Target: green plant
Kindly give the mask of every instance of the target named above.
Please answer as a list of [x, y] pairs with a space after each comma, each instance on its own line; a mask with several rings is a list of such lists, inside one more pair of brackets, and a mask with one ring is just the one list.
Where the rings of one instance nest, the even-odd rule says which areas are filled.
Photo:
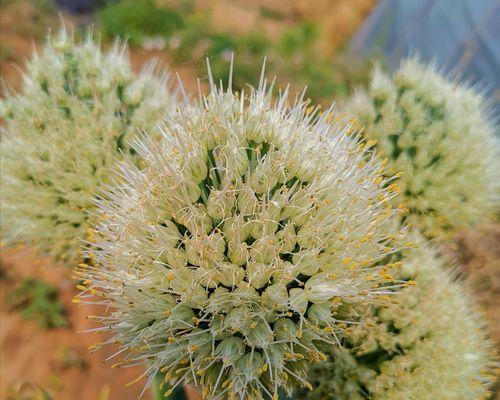
[[[203, 58], [203, 54], [198, 54], [201, 46], [205, 51], [206, 45], [200, 46], [206, 39], [210, 33], [209, 26], [209, 16], [204, 13], [189, 13], [184, 15], [185, 23], [185, 28], [171, 35], [168, 41], [169, 47], [177, 62], [181, 63], [190, 62], [196, 62], [200, 57]], [[205, 61], [204, 59], [200, 62], [205, 65]]]
[[23, 318], [35, 320], [41, 328], [47, 329], [63, 327], [68, 325], [63, 304], [57, 299], [58, 293], [57, 288], [49, 285], [43, 281], [36, 278], [27, 278], [22, 281], [20, 285], [7, 294], [7, 301], [12, 309], [19, 309]]
[[280, 386], [288, 394], [296, 385], [312, 388], [305, 375], [309, 366], [325, 358], [319, 347], [324, 341], [335, 347], [346, 324], [337, 319], [340, 308], [356, 308], [361, 302], [377, 303], [382, 293], [400, 286], [389, 273], [391, 255], [399, 249], [395, 238], [399, 236], [393, 220], [399, 211], [390, 205], [394, 189], [381, 175], [381, 163], [349, 133], [349, 126], [335, 125], [331, 109], [321, 115], [300, 98], [289, 108], [287, 93], [272, 101], [272, 88], [260, 82], [259, 87], [245, 96], [217, 88], [211, 79], [211, 92], [196, 103], [168, 116], [165, 122], [162, 142], [157, 142], [145, 137], [133, 144], [144, 165], [140, 170], [130, 162], [121, 164], [121, 184], [107, 190], [99, 204], [100, 220], [95, 229], [94, 264], [79, 268], [79, 276], [88, 286], [75, 301], [91, 301], [97, 293], [99, 301], [109, 304], [110, 314], [97, 318], [103, 331], [115, 333], [107, 343], [120, 343], [118, 354], [125, 354], [117, 366], [144, 361], [148, 383], [161, 371], [173, 389], [184, 383], [194, 383], [206, 398], [277, 398]]
[[318, 41], [322, 39], [318, 35], [318, 28], [314, 23], [306, 21], [290, 29], [284, 33], [276, 48], [276, 69], [291, 77], [292, 81], [299, 82], [308, 86], [308, 95], [316, 101], [328, 102], [332, 98], [340, 99], [349, 95], [353, 84], [362, 84], [367, 76], [365, 65], [357, 60], [349, 59], [340, 51], [332, 58], [326, 57], [318, 51]]
[[278, 10], [268, 7], [264, 6], [260, 6], [259, 9], [259, 13], [262, 17], [275, 20], [281, 20], [285, 19], [285, 14]]
[[[262, 61], [268, 54], [271, 49], [271, 44], [262, 34], [254, 33], [245, 36], [234, 38], [223, 34], [219, 34], [210, 36], [210, 44], [206, 51], [206, 55], [210, 60], [213, 77], [216, 82], [227, 82], [229, 79], [229, 62], [233, 53], [236, 58], [237, 64], [233, 71], [233, 86], [235, 90], [240, 91], [244, 89], [249, 85], [256, 86], [258, 83], [258, 79]], [[272, 60], [268, 59], [266, 65], [272, 69]], [[200, 74], [205, 69], [205, 65], [200, 65]]]
[[21, 383], [9, 388], [8, 387], [6, 400], [53, 400], [53, 397], [42, 387], [34, 383], [28, 382], [23, 382]]
[[184, 18], [180, 12], [172, 8], [163, 7], [158, 5], [152, 0], [145, 0], [141, 1], [131, 0], [109, 1], [106, 6], [102, 8], [99, 14], [99, 18], [103, 32], [109, 37], [113, 38], [117, 36], [123, 38], [128, 39], [135, 44], [141, 45], [146, 37], [151, 36], [158, 36], [167, 37], [176, 31], [184, 27]]
[[11, 59], [12, 57], [12, 50], [9, 46], [5, 45], [3, 45], [0, 49], [0, 61], [6, 61]]
[[85, 358], [81, 357], [75, 349], [65, 346], [58, 349], [57, 358], [59, 366], [64, 369], [76, 368], [82, 370], [89, 368], [89, 364]]
[[280, 45], [282, 53], [292, 57], [297, 55], [301, 56], [305, 53], [310, 53], [314, 51], [314, 46], [318, 36], [318, 28], [313, 22], [303, 22], [283, 34]]
[[414, 58], [402, 63], [400, 69], [391, 77], [375, 68], [368, 92], [360, 91], [347, 103], [346, 110], [356, 118], [364, 129], [366, 139], [377, 141], [377, 147], [388, 160], [389, 169], [394, 173], [399, 171], [402, 175], [397, 181], [402, 190], [396, 200], [410, 210], [405, 220], [419, 228], [427, 237], [440, 237], [448, 235], [461, 228], [477, 224], [485, 219], [495, 206], [495, 199], [498, 194], [498, 144], [494, 137], [494, 126], [488, 118], [485, 99], [473, 89], [442, 77], [434, 67], [424, 65]]
[[[343, 97], [349, 95], [351, 85], [363, 83], [367, 74], [363, 64], [349, 62], [347, 68], [342, 64], [340, 55], [331, 60], [317, 51], [319, 39], [318, 28], [314, 23], [308, 21], [301, 23], [285, 32], [281, 38], [275, 43], [271, 41], [257, 28], [245, 34], [238, 35], [215, 32], [210, 23], [210, 14], [206, 12], [195, 12], [193, 7], [178, 5], [174, 8], [160, 7], [149, 1], [143, 4], [127, 0], [123, 0], [110, 4], [101, 14], [102, 29], [109, 34], [130, 38], [132, 43], [142, 45], [146, 37], [155, 36], [163, 38], [167, 49], [178, 63], [187, 63], [196, 65], [200, 77], [205, 75], [205, 58], [210, 58], [213, 76], [216, 82], [228, 80], [228, 63], [233, 52], [238, 66], [233, 72], [233, 88], [238, 91], [244, 90], [247, 84], [254, 85], [258, 83], [260, 69], [264, 56], [267, 61], [267, 70], [287, 80], [296, 82], [298, 88], [308, 84], [308, 95], [316, 101], [327, 102], [333, 97]], [[280, 14], [261, 6], [261, 14], [267, 18], [280, 18]], [[172, 18], [179, 21], [171, 23], [167, 22]], [[159, 20], [153, 24], [144, 21]], [[178, 17], [169, 16], [169, 12]], [[129, 6], [130, 1], [135, 5]]]
[[88, 238], [88, 222], [94, 206], [93, 198], [99, 185], [107, 183], [109, 172], [116, 160], [124, 155], [133, 156], [127, 141], [136, 134], [138, 127], [151, 128], [159, 121], [163, 113], [175, 105], [175, 100], [166, 87], [167, 75], [155, 76], [154, 65], [149, 65], [139, 74], [134, 74], [131, 69], [125, 46], [117, 41], [109, 52], [104, 53], [90, 36], [81, 44], [63, 29], [57, 35], [48, 37], [46, 46], [40, 54], [35, 54], [27, 66], [27, 72], [23, 77], [22, 93], [8, 95], [2, 102], [1, 113], [6, 123], [2, 130], [0, 190], [1, 232], [2, 238], [7, 244], [28, 243], [35, 245], [44, 253], [50, 254], [70, 264], [78, 260], [81, 241]]
[[359, 323], [352, 325], [347, 331], [342, 347], [330, 347], [328, 361], [312, 368], [310, 379], [315, 389], [309, 393], [303, 393], [300, 398], [328, 400], [409, 400], [432, 399], [452, 400], [457, 399], [484, 399], [489, 397], [489, 389], [494, 379], [494, 367], [491, 344], [488, 340], [483, 321], [463, 287], [447, 269], [446, 262], [432, 247], [424, 244], [417, 250], [413, 250], [398, 272], [397, 279], [414, 280], [415, 284], [392, 298], [384, 307], [370, 307], [361, 315]]

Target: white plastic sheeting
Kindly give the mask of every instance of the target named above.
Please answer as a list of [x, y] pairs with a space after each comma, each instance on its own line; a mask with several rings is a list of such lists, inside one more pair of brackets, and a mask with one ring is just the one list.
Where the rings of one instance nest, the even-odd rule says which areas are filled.
[[434, 61], [446, 72], [460, 76], [471, 84], [477, 85], [484, 90], [491, 99], [492, 117], [498, 122], [500, 118], [500, 0], [382, 0], [375, 8], [359, 32], [355, 35], [350, 44], [353, 51], [366, 57], [382, 56], [388, 67], [393, 70], [399, 66], [401, 59], [411, 55], [419, 55], [424, 61]]

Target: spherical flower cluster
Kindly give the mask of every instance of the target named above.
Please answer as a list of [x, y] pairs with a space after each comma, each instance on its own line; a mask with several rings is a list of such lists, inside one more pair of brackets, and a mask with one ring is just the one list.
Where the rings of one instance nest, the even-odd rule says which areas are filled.
[[86, 238], [89, 213], [93, 206], [92, 199], [97, 186], [106, 181], [110, 167], [121, 154], [129, 152], [127, 142], [129, 137], [134, 135], [139, 127], [144, 128], [152, 127], [161, 117], [165, 109], [175, 106], [174, 97], [167, 91], [166, 76], [154, 76], [155, 65], [150, 63], [139, 75], [132, 73], [125, 46], [116, 42], [109, 52], [103, 53], [90, 36], [82, 43], [78, 43], [64, 28], [55, 36], [50, 36], [41, 54], [35, 54], [27, 66], [21, 95], [8, 95], [2, 103], [1, 111], [6, 127], [2, 130], [1, 157], [1, 183], [0, 200], [2, 240], [8, 244], [31, 242], [41, 250], [70, 263], [79, 257], [79, 240]]
[[429, 237], [443, 236], [457, 229], [479, 222], [492, 211], [492, 205], [498, 195], [498, 143], [495, 143], [492, 124], [488, 121], [485, 100], [472, 89], [443, 77], [431, 66], [424, 66], [413, 58], [404, 62], [392, 78], [376, 69], [373, 74], [371, 84], [367, 92], [359, 92], [349, 101], [346, 110], [357, 118], [359, 123], [364, 127], [367, 140], [376, 140], [379, 151], [389, 159], [389, 171], [402, 174], [397, 182], [402, 190], [396, 201], [403, 203], [409, 210], [407, 219]]
[[398, 275], [400, 279], [413, 279], [417, 284], [392, 297], [392, 301], [383, 307], [370, 308], [360, 323], [349, 328], [342, 348], [332, 346], [329, 351], [330, 361], [314, 367], [310, 374], [310, 378], [315, 387], [314, 392], [304, 393], [304, 398], [313, 399], [357, 400], [368, 399], [378, 400], [463, 399], [489, 399], [489, 388], [494, 378], [491, 345], [488, 341], [483, 322], [461, 284], [454, 280], [450, 272], [445, 270], [445, 261], [430, 247], [423, 246], [404, 263]]
[[325, 359], [318, 346], [324, 342], [336, 347], [346, 324], [337, 318], [337, 309], [377, 300], [399, 285], [390, 274], [390, 255], [399, 249], [394, 244], [400, 235], [396, 216], [400, 211], [391, 206], [394, 189], [382, 175], [382, 165], [357, 139], [348, 126], [334, 124], [332, 108], [321, 115], [300, 98], [292, 107], [286, 94], [272, 102], [271, 89], [263, 83], [246, 97], [214, 88], [196, 104], [170, 114], [164, 122], [162, 141], [158, 143], [143, 136], [132, 144], [142, 160], [143, 169], [124, 162], [120, 170], [121, 181], [107, 190], [99, 204], [100, 221], [96, 228], [96, 242], [90, 254], [94, 259], [92, 265], [82, 265], [79, 274], [86, 287], [75, 301], [86, 302], [98, 301], [109, 306], [110, 314], [97, 318], [105, 331], [115, 333], [106, 343], [120, 343], [121, 366], [145, 362], [150, 380], [160, 370], [172, 384], [194, 383], [206, 398], [277, 398], [280, 387], [289, 393], [296, 386], [312, 387], [306, 379], [307, 366]]

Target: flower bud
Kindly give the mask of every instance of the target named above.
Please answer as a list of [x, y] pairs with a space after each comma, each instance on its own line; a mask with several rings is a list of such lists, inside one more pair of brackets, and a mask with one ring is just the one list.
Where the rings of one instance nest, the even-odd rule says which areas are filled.
[[228, 217], [224, 222], [222, 229], [225, 235], [228, 242], [242, 242], [246, 240], [250, 234], [251, 230], [251, 225], [245, 222], [241, 214], [237, 216]]
[[274, 324], [274, 329], [275, 333], [276, 341], [293, 341], [297, 336], [298, 328], [292, 320], [288, 318], [279, 318]]
[[192, 309], [184, 304], [179, 304], [171, 310], [171, 314], [168, 320], [170, 329], [185, 329], [193, 326], [193, 319], [195, 315]]
[[257, 324], [251, 326], [251, 329], [247, 332], [245, 336], [246, 342], [248, 346], [253, 347], [265, 348], [271, 344], [274, 340], [273, 332], [267, 322], [262, 320], [260, 320], [255, 323]]
[[266, 289], [262, 295], [262, 302], [269, 304], [269, 306], [273, 307], [278, 310], [286, 310], [288, 301], [288, 293], [286, 288], [283, 284], [275, 283], [266, 288]]
[[330, 304], [327, 302], [323, 302], [325, 303], [313, 304], [309, 307], [307, 312], [307, 316], [311, 321], [313, 323], [321, 327], [328, 326], [331, 321], [332, 317], [330, 308]]
[[228, 191], [224, 191], [212, 190], [209, 196], [207, 206], [207, 211], [210, 216], [213, 220], [220, 220], [224, 219], [229, 216], [234, 204], [234, 197], [233, 193]]
[[197, 154], [193, 154], [188, 158], [187, 165], [190, 172], [194, 181], [198, 184], [206, 179], [208, 170], [207, 165], [205, 152], [203, 156]]
[[316, 251], [307, 250], [309, 251], [303, 251], [299, 253], [295, 253], [292, 257], [292, 261], [295, 267], [300, 273], [304, 275], [311, 276], [315, 275], [318, 271], [320, 267], [318, 256]]
[[250, 328], [252, 322], [252, 312], [246, 307], [240, 307], [234, 308], [229, 312], [224, 321], [225, 326], [235, 331], [240, 332], [247, 332]]
[[276, 233], [276, 237], [280, 245], [280, 250], [279, 252], [283, 254], [290, 253], [294, 250], [297, 242], [296, 237], [294, 226], [292, 223], [287, 223], [282, 230], [280, 230]]
[[221, 341], [217, 346], [215, 350], [215, 355], [221, 357], [224, 366], [232, 365], [242, 357], [245, 353], [245, 344], [241, 338], [235, 337], [228, 337]]
[[219, 280], [222, 285], [229, 287], [234, 287], [238, 285], [245, 277], [245, 273], [244, 269], [234, 264], [224, 262], [218, 265], [219, 272]]
[[256, 289], [259, 289], [267, 285], [271, 277], [272, 273], [272, 269], [268, 264], [252, 262], [247, 263], [246, 272], [247, 280], [250, 285]]
[[178, 269], [186, 267], [187, 263], [187, 257], [186, 253], [183, 249], [179, 248], [173, 248], [165, 251], [162, 256], [164, 257], [168, 266], [174, 269]]
[[241, 266], [247, 263], [249, 259], [248, 246], [245, 242], [236, 242], [232, 241], [228, 243], [228, 257], [230, 261], [236, 265]]
[[308, 305], [309, 300], [306, 293], [303, 289], [299, 288], [292, 288], [289, 292], [290, 298], [289, 300], [290, 304], [290, 308], [295, 311], [302, 315], [306, 312]]
[[243, 375], [246, 379], [250, 381], [256, 379], [262, 372], [262, 366], [264, 365], [264, 361], [262, 355], [256, 351], [251, 353], [247, 353], [241, 358], [236, 362], [235, 367], [237, 371]]
[[239, 192], [237, 197], [238, 207], [242, 215], [252, 215], [258, 212], [259, 208], [259, 204], [254, 192], [249, 186], [244, 186]]

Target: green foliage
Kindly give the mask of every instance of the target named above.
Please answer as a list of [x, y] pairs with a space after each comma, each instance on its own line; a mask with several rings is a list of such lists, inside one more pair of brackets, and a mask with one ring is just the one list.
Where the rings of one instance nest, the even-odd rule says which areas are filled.
[[112, 37], [117, 36], [128, 39], [135, 44], [141, 44], [146, 36], [161, 36], [166, 37], [175, 31], [184, 27], [184, 20], [180, 12], [176, 11], [175, 9], [157, 6], [153, 0], [135, 1], [137, 0], [121, 0], [123, 1], [110, 2], [100, 11], [99, 18], [104, 32], [107, 36]]
[[340, 53], [330, 59], [319, 52], [317, 44], [320, 39], [317, 26], [311, 22], [304, 22], [285, 32], [278, 45], [276, 54], [277, 70], [283, 71], [290, 80], [300, 85], [308, 85], [307, 95], [317, 102], [330, 102], [332, 98], [338, 99], [347, 96], [350, 92], [352, 86], [362, 84], [367, 81], [368, 73], [366, 66], [358, 60], [351, 59]]
[[[235, 60], [233, 85], [237, 90], [241, 90], [248, 84], [253, 86], [257, 85], [263, 60], [267, 53], [271, 48], [269, 41], [261, 34], [256, 33], [246, 36], [234, 38], [224, 34], [211, 35], [211, 45], [207, 51], [207, 55], [210, 60], [213, 75], [216, 82], [220, 80], [224, 82], [228, 82], [229, 76], [229, 65], [231, 54], [235, 54]], [[205, 69], [205, 65], [200, 65], [200, 73]]]
[[68, 325], [63, 305], [58, 298], [58, 292], [56, 288], [37, 278], [27, 278], [22, 281], [20, 285], [14, 289], [8, 294], [7, 299], [8, 304], [14, 309], [19, 309], [23, 318], [26, 319], [35, 320], [41, 328], [47, 329], [63, 327]]
[[9, 46], [5, 45], [2, 45], [0, 48], [0, 60], [3, 61], [10, 60], [12, 57], [12, 50]]
[[[50, 14], [54, 13], [55, 9], [53, 1], [49, 0], [27, 0], [26, 3], [31, 4], [36, 11], [32, 16], [32, 18], [36, 19], [42, 14]], [[21, 2], [18, 0], [3, 0], [0, 5], [2, 8], [6, 8], [10, 6]]]
[[[165, 39], [167, 49], [178, 63], [194, 63], [197, 68], [199, 76], [206, 76], [206, 67], [205, 58], [209, 58], [215, 82], [221, 80], [226, 83], [229, 77], [229, 64], [232, 53], [235, 57], [235, 67], [233, 73], [233, 88], [240, 91], [248, 84], [257, 85], [264, 57], [267, 58], [266, 67], [269, 74], [280, 76], [283, 83], [294, 82], [294, 89], [301, 90], [304, 85], [308, 86], [308, 96], [318, 102], [330, 102], [330, 98], [349, 95], [351, 85], [364, 83], [368, 74], [364, 66], [350, 62], [347, 68], [339, 57], [328, 59], [317, 50], [319, 38], [318, 28], [314, 23], [306, 21], [288, 30], [275, 42], [270, 41], [261, 31], [255, 29], [245, 34], [238, 35], [215, 32], [210, 25], [210, 14], [193, 11], [189, 4], [178, 8], [153, 5], [152, 1], [142, 2], [138, 5], [133, 0], [122, 0], [108, 5], [100, 14], [101, 26], [108, 36], [117, 35], [130, 38], [132, 43], [142, 45], [147, 37], [156, 36]], [[260, 12], [261, 18], [282, 19], [284, 15], [261, 6]]]
[[304, 22], [284, 33], [283, 37], [281, 39], [281, 50], [283, 54], [293, 56], [298, 54], [309, 53], [311, 52], [318, 35], [317, 26], [311, 22]]
[[282, 20], [286, 17], [283, 13], [278, 10], [264, 6], [260, 6], [259, 9], [259, 14], [264, 18], [266, 18], [274, 20]]

